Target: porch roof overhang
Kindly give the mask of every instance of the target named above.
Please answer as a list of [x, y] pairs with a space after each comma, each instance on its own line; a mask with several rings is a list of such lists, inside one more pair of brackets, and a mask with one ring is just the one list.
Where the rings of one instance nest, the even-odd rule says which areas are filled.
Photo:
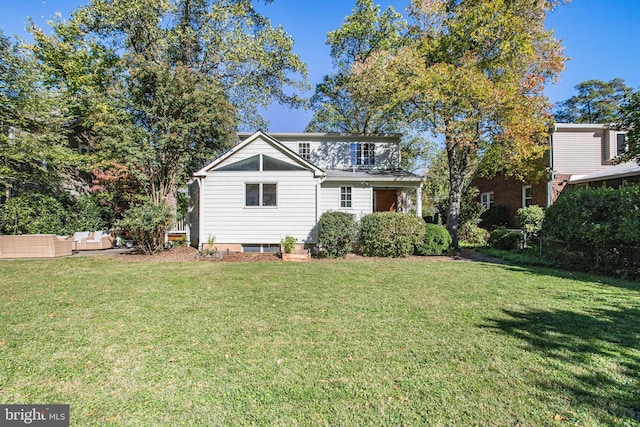
[[336, 181], [347, 182], [351, 181], [358, 182], [366, 181], [370, 182], [374, 182], [378, 185], [400, 186], [415, 187], [419, 187], [422, 183], [423, 178], [419, 176], [403, 170], [396, 169], [394, 170], [378, 170], [360, 171], [340, 170], [326, 170], [326, 181]]
[[624, 178], [640, 175], [640, 165], [635, 161], [628, 161], [630, 162], [623, 163], [596, 171], [590, 174], [584, 175], [574, 175], [569, 179], [569, 184], [578, 184], [601, 181], [613, 179]]

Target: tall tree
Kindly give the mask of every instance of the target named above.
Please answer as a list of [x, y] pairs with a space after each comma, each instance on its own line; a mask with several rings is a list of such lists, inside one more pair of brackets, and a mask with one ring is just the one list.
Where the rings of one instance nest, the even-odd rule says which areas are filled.
[[412, 0], [410, 14], [415, 21], [412, 31], [413, 43], [395, 56], [395, 65], [388, 67], [408, 82], [400, 86], [413, 120], [422, 124], [425, 129], [443, 136], [448, 162], [450, 186], [447, 226], [453, 238], [454, 247], [458, 246], [457, 234], [461, 200], [465, 181], [474, 171], [472, 166], [475, 158], [489, 152], [495, 168], [517, 176], [530, 172], [528, 166], [533, 158], [539, 158], [546, 148], [547, 132], [550, 116], [550, 106], [543, 94], [544, 84], [557, 76], [564, 66], [564, 60], [559, 43], [544, 26], [545, 14], [559, 4], [554, 0], [535, 1], [525, 0]]
[[[154, 203], [175, 200], [176, 190], [198, 166], [229, 145], [234, 138], [236, 126], [265, 125], [257, 110], [273, 101], [295, 107], [302, 104], [298, 91], [306, 87], [306, 67], [292, 51], [293, 41], [281, 28], [272, 28], [268, 20], [256, 12], [249, 0], [93, 0], [90, 4], [75, 11], [69, 22], [58, 23], [51, 37], [39, 36], [38, 42], [44, 52], [60, 52], [60, 45], [68, 47], [81, 76], [87, 77], [87, 58], [95, 58], [97, 63], [106, 64], [113, 58], [104, 90], [103, 102], [93, 106], [88, 123], [94, 136], [96, 153], [103, 163], [110, 160], [121, 173], [123, 165], [142, 182], [147, 195]], [[64, 71], [65, 59], [60, 54], [42, 58], [55, 71], [54, 77], [70, 88], [74, 76]], [[72, 34], [72, 44], [66, 34]]]
[[18, 43], [0, 33], [0, 187], [5, 200], [11, 196], [14, 190], [28, 184], [34, 184], [47, 191], [59, 190], [65, 175], [71, 172], [75, 157], [67, 148], [65, 120], [61, 112], [58, 93], [47, 91], [41, 84], [43, 77], [41, 70], [30, 52]]
[[555, 120], [562, 123], [600, 123], [607, 124], [616, 122], [618, 113], [621, 106], [625, 100], [631, 93], [632, 89], [625, 84], [624, 79], [616, 78], [608, 82], [597, 80], [588, 80], [573, 87], [578, 94], [558, 104], [554, 112]]
[[[378, 52], [394, 52], [401, 47], [404, 41], [403, 35], [407, 27], [406, 21], [391, 7], [382, 12], [379, 5], [374, 5], [372, 0], [357, 0], [351, 15], [347, 16], [339, 29], [328, 33], [327, 43], [331, 48], [331, 54], [336, 72], [325, 76], [322, 83], [318, 84], [311, 100], [314, 116], [307, 127], [308, 131], [342, 132], [351, 133], [376, 133], [395, 132], [399, 130], [402, 118], [400, 109], [388, 92], [391, 85], [371, 85], [368, 79], [376, 79], [392, 75], [384, 72], [384, 60]], [[378, 69], [363, 69], [362, 65], [367, 62], [376, 64]], [[354, 72], [359, 69], [359, 77], [354, 79]]]

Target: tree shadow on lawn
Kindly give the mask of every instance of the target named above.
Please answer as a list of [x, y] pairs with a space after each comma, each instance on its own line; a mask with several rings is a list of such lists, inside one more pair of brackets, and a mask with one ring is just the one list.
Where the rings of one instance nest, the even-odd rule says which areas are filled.
[[583, 272], [567, 270], [555, 267], [536, 265], [529, 265], [499, 258], [485, 256], [481, 255], [466, 255], [463, 257], [474, 261], [497, 265], [509, 271], [522, 272], [528, 272], [535, 275], [543, 275], [552, 276], [565, 279], [578, 280], [585, 282], [601, 284], [640, 292], [640, 283], [622, 279]]
[[610, 308], [592, 310], [588, 313], [563, 310], [550, 311], [534, 310], [523, 312], [502, 310], [509, 318], [487, 319], [488, 323], [480, 326], [506, 334], [520, 340], [524, 349], [542, 355], [545, 359], [541, 366], [545, 374], [537, 381], [539, 388], [569, 396], [571, 408], [580, 408], [605, 419], [599, 420], [604, 424], [610, 424], [614, 419], [640, 422], [640, 307], [628, 307], [618, 309]]

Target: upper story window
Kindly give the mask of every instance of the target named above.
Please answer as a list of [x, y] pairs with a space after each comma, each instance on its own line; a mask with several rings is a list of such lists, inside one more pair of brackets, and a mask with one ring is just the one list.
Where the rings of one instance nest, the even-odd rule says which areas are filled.
[[375, 165], [375, 145], [371, 143], [351, 143], [350, 146], [350, 155], [351, 165], [366, 165], [371, 166]]
[[524, 207], [528, 207], [532, 205], [532, 189], [531, 185], [527, 185], [522, 187], [522, 206]]
[[619, 134], [616, 134], [616, 140], [617, 148], [616, 155], [620, 155], [625, 153], [628, 149], [627, 144], [627, 138], [626, 134], [621, 133], [617, 133]]
[[340, 190], [340, 207], [343, 208], [351, 208], [352, 206], [352, 187], [341, 187]]
[[300, 156], [304, 159], [308, 161], [310, 160], [310, 143], [308, 142], [302, 142], [298, 144], [298, 152]]
[[486, 193], [481, 193], [480, 197], [480, 201], [481, 203], [487, 210], [491, 208], [494, 203], [494, 192], [484, 192]]
[[245, 186], [245, 207], [273, 207], [277, 206], [277, 184], [269, 183], [247, 183]]

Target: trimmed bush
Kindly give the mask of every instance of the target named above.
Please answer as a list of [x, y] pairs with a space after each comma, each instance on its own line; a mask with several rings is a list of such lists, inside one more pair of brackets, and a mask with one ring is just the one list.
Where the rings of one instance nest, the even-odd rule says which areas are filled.
[[492, 232], [488, 240], [488, 245], [496, 249], [508, 250], [519, 249], [522, 243], [522, 234], [518, 232], [514, 232], [504, 228], [498, 228]]
[[451, 247], [452, 239], [448, 231], [444, 227], [428, 223], [425, 226], [425, 234], [423, 242], [421, 245], [416, 246], [416, 253], [419, 255], [440, 255], [447, 251]]
[[556, 201], [547, 211], [543, 226], [543, 233], [553, 239], [556, 250], [549, 254], [552, 258], [574, 269], [627, 278], [640, 278], [640, 258], [638, 254], [640, 250], [640, 187], [636, 186], [616, 188], [579, 189], [563, 192]]
[[323, 255], [330, 258], [343, 257], [347, 255], [351, 250], [352, 246], [357, 230], [357, 226], [353, 215], [348, 213], [335, 211], [330, 211], [322, 213], [318, 225], [318, 242], [321, 248]]
[[400, 257], [410, 256], [415, 253], [417, 247], [423, 244], [425, 232], [425, 224], [423, 219], [411, 214], [388, 212], [378, 212], [364, 216], [361, 221], [359, 241], [363, 256]]
[[156, 205], [149, 202], [144, 205], [136, 206], [128, 209], [123, 218], [119, 223], [120, 227], [124, 230], [128, 230], [131, 236], [142, 251], [147, 254], [151, 254], [156, 253], [164, 249], [164, 240], [166, 231], [174, 221], [174, 217], [171, 213], [167, 204]]

